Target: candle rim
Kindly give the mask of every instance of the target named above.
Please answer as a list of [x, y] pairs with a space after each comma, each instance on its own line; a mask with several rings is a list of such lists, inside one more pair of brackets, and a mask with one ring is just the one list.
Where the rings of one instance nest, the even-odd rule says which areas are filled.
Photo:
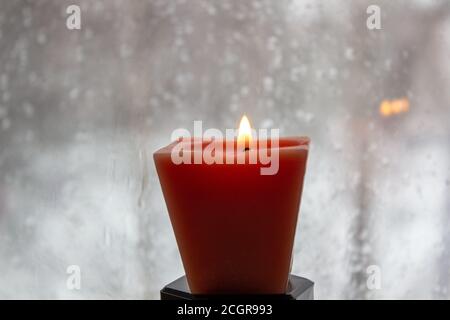
[[[203, 147], [199, 149], [193, 148], [193, 150], [185, 150], [185, 151], [193, 154], [197, 152], [203, 152], [204, 147], [215, 140], [204, 140], [203, 138], [195, 137], [181, 137], [177, 140], [172, 142], [166, 146], [159, 149], [153, 154], [170, 154], [174, 146], [181, 142], [190, 140], [191, 146], [193, 147], [201, 143]], [[309, 147], [311, 139], [306, 136], [289, 136], [279, 138], [279, 142], [284, 141], [288, 141], [294, 143], [294, 144], [286, 146], [280, 146], [280, 144], [277, 148], [279, 152], [283, 151], [294, 150], [309, 150]], [[224, 147], [223, 154], [230, 152], [235, 152], [235, 149], [228, 151]], [[229, 141], [225, 139], [216, 140], [217, 143]], [[269, 147], [261, 148], [258, 147], [258, 150], [264, 150], [269, 149]], [[236, 152], [246, 152], [243, 150], [239, 150]], [[263, 139], [265, 140], [270, 142], [270, 139]], [[257, 139], [256, 142], [260, 141], [261, 139]], [[237, 138], [232, 141], [236, 142]]]

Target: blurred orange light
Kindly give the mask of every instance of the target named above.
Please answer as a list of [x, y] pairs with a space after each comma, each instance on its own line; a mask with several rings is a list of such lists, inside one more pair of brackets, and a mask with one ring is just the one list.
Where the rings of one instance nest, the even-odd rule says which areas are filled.
[[380, 105], [379, 111], [382, 116], [387, 117], [407, 112], [409, 111], [409, 100], [406, 98], [400, 98], [402, 99], [386, 100], [382, 101]]

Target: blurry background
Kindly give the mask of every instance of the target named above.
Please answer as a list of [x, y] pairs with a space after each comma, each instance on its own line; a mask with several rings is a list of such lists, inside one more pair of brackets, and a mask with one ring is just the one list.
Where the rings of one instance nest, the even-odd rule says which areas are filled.
[[[347, 1], [169, 0], [141, 1], [20, 1], [0, 0], [0, 298], [157, 298], [161, 287], [184, 273], [152, 160], [152, 152], [169, 142], [171, 131], [182, 126], [192, 130], [193, 120], [203, 120], [206, 127], [234, 128], [245, 111], [254, 127], [281, 128], [282, 135], [310, 135], [312, 143], [295, 247], [293, 272], [316, 281], [316, 298], [450, 298], [450, 2], [446, 0]], [[81, 30], [66, 29], [66, 7], [71, 4], [81, 5]], [[371, 3], [381, 7], [381, 31], [366, 28], [367, 8]], [[68, 265], [79, 265], [82, 275], [81, 290], [67, 290]], [[366, 284], [370, 264], [381, 269], [381, 289], [369, 290]]]

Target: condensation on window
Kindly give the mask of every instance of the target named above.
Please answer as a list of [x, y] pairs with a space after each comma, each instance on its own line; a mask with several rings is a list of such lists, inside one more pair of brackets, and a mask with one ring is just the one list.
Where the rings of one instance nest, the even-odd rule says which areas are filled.
[[[197, 119], [210, 128], [234, 128], [244, 112], [256, 128], [280, 128], [282, 135], [308, 135], [312, 140], [296, 237], [292, 272], [314, 280], [316, 298], [330, 299], [450, 298], [450, 65], [450, 9], [448, 1], [258, 1], [174, 1], [78, 1], [81, 11], [80, 29], [69, 30], [66, 25], [68, 3], [54, 0], [40, 2], [0, 1], [0, 298], [158, 298], [160, 288], [184, 273], [151, 155], [155, 150], [169, 143], [173, 129], [190, 128]], [[372, 4], [379, 8], [380, 25], [369, 28]], [[69, 287], [73, 270], [80, 272], [80, 281]], [[376, 287], [370, 285], [374, 269], [381, 278]]]

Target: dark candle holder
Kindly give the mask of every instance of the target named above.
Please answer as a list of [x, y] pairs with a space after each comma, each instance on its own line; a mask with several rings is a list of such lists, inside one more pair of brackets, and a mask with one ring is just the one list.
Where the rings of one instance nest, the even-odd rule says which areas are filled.
[[290, 274], [289, 279], [288, 286], [286, 294], [248, 295], [194, 295], [190, 292], [185, 275], [167, 285], [160, 291], [161, 300], [207, 300], [230, 299], [235, 299], [268, 300], [314, 300], [314, 283], [308, 279]]

